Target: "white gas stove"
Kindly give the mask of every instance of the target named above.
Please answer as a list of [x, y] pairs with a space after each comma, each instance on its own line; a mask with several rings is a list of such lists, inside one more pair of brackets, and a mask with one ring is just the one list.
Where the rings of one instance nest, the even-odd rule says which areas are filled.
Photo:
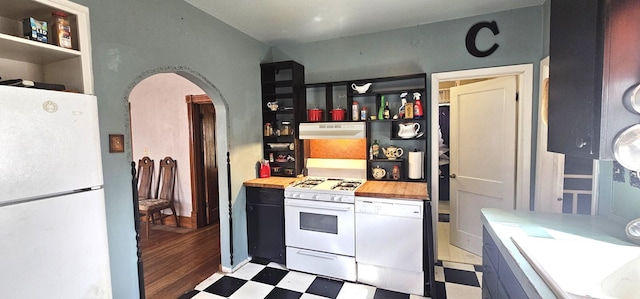
[[285, 229], [287, 252], [286, 251], [287, 268], [353, 281], [356, 280], [355, 245], [355, 209], [354, 204], [356, 191], [366, 180], [366, 160], [326, 159], [310, 159], [306, 160], [309, 177], [285, 188]]

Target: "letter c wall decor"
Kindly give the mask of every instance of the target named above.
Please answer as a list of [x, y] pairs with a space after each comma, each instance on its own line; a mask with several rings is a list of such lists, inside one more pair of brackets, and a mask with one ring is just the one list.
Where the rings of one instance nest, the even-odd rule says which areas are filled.
[[497, 43], [494, 43], [492, 47], [485, 51], [482, 51], [477, 48], [476, 43], [477, 36], [480, 30], [484, 28], [490, 29], [494, 35], [494, 36], [500, 33], [496, 22], [492, 21], [493, 22], [481, 22], [474, 25], [470, 28], [466, 36], [466, 48], [470, 54], [476, 57], [486, 57], [490, 55], [496, 51], [499, 46]]

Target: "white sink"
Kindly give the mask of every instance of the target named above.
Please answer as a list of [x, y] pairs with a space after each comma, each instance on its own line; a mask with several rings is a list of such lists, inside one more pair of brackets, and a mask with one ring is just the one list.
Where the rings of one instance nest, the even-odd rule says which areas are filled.
[[535, 270], [559, 298], [638, 298], [640, 291], [640, 247], [619, 245], [583, 238], [555, 239], [523, 236], [511, 237], [513, 242]]

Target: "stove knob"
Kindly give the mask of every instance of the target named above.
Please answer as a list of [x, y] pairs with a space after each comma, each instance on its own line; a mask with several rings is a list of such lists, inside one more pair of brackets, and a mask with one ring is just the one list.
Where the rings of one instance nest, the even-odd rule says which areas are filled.
[[337, 195], [334, 199], [336, 200], [334, 201], [341, 202], [342, 202], [342, 198], [338, 196]]

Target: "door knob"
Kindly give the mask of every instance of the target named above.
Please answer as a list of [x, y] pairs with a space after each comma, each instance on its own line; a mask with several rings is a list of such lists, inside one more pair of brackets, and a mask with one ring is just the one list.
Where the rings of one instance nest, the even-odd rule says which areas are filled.
[[562, 197], [558, 197], [557, 200], [559, 202], [563, 201], [563, 198]]
[[454, 173], [453, 173], [449, 175], [451, 179], [452, 178], [456, 178], [456, 174]]

